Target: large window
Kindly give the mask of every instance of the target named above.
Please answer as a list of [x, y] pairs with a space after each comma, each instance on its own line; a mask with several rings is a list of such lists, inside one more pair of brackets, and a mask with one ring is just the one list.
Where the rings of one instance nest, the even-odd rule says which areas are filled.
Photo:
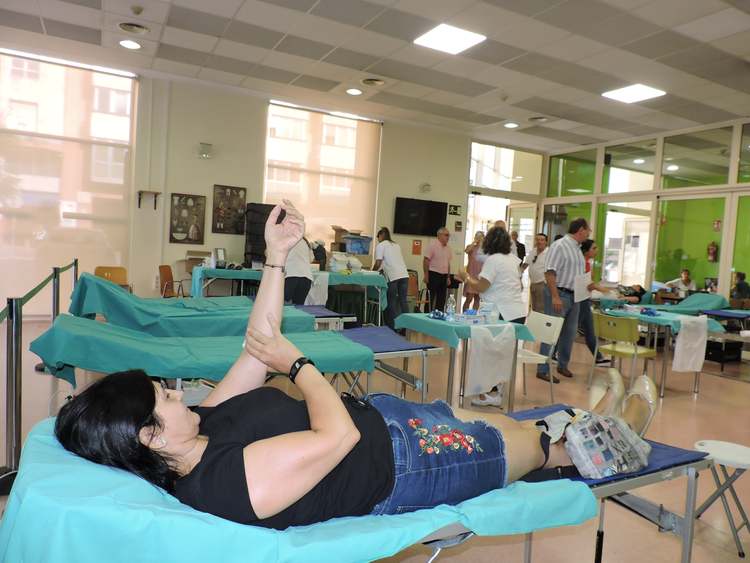
[[662, 187], [667, 189], [684, 187], [707, 186], [726, 184], [728, 180], [732, 126], [669, 137], [664, 139], [664, 156], [662, 166]]
[[650, 224], [652, 202], [627, 202], [599, 204], [598, 210], [595, 239], [599, 248], [599, 252], [594, 264], [595, 276], [599, 274], [604, 281], [630, 285], [637, 284], [645, 286], [647, 265], [647, 258], [650, 241]]
[[307, 238], [331, 242], [335, 236], [330, 225], [340, 225], [350, 230], [359, 230], [370, 234], [373, 227], [380, 140], [380, 125], [372, 122], [341, 117], [272, 104], [269, 108], [264, 200], [273, 204], [288, 197], [306, 216]]
[[570, 222], [577, 218], [583, 218], [590, 222], [592, 205], [590, 202], [579, 202], [575, 203], [570, 203], [545, 205], [543, 211], [543, 231], [549, 238], [550, 244], [557, 236], [564, 236], [568, 231]]
[[[82, 271], [92, 271], [96, 265], [127, 265], [129, 208], [131, 189], [129, 169], [131, 150], [130, 141], [131, 133], [130, 106], [135, 82], [129, 78], [9, 56], [0, 55], [0, 128], [4, 129], [0, 136], [0, 269], [14, 274], [0, 277], [0, 293], [2, 297], [23, 295], [48, 275], [52, 267], [66, 264], [78, 257]], [[26, 314], [49, 314], [50, 297], [41, 296], [31, 301], [25, 308]], [[101, 113], [96, 108], [100, 87], [120, 91], [116, 98], [108, 98], [107, 107], [116, 111]], [[70, 295], [70, 276], [63, 276], [62, 295]]]
[[540, 194], [542, 163], [542, 155], [501, 147], [473, 142], [471, 148], [470, 185], [474, 187], [478, 187], [532, 194]]
[[602, 180], [602, 193], [620, 193], [638, 191], [652, 190], [654, 178], [656, 140], [647, 140], [605, 148], [604, 165]]
[[750, 124], [745, 124], [742, 128], [741, 144], [740, 149], [740, 158], [738, 178], [738, 182], [743, 183], [750, 182]]
[[593, 193], [595, 180], [596, 148], [582, 151], [550, 157], [547, 197], [563, 196], [573, 196]]

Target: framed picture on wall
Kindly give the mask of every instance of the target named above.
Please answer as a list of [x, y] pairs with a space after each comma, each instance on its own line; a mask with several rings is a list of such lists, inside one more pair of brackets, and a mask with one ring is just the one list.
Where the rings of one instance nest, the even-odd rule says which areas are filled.
[[245, 218], [246, 188], [221, 185], [214, 185], [213, 194], [212, 227], [212, 233], [244, 235], [245, 229]]
[[188, 194], [172, 193], [170, 197], [170, 212], [169, 243], [175, 243], [199, 245], [204, 245], [205, 218], [206, 208], [206, 196]]

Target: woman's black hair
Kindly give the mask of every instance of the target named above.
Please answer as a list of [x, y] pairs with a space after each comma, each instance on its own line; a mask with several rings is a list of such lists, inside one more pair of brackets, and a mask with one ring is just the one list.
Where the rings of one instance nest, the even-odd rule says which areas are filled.
[[586, 254], [591, 248], [594, 243], [594, 239], [587, 239], [582, 242], [580, 247], [583, 254]]
[[386, 227], [381, 227], [376, 236], [378, 237], [383, 236], [383, 240], [391, 241], [392, 243], [391, 235], [389, 229]]
[[130, 370], [112, 374], [94, 383], [62, 407], [58, 414], [55, 425], [55, 436], [66, 449], [86, 459], [102, 464], [127, 470], [168, 491], [173, 491], [175, 482], [179, 475], [170, 465], [170, 459], [154, 451], [140, 441], [140, 433], [143, 428], [151, 428], [155, 432], [162, 429], [162, 423], [155, 414], [156, 394], [152, 380], [141, 370]]
[[511, 239], [507, 231], [500, 227], [492, 227], [486, 234], [482, 246], [483, 252], [487, 255], [498, 254], [509, 254], [511, 249]]

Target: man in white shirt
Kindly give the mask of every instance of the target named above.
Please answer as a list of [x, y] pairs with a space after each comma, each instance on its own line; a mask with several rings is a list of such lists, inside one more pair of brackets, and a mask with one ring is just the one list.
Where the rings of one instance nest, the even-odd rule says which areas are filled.
[[682, 269], [679, 278], [670, 281], [665, 284], [669, 287], [677, 289], [683, 297], [686, 291], [696, 291], [696, 285], [694, 281], [690, 278], [690, 273], [689, 269]]
[[535, 235], [535, 246], [526, 257], [523, 265], [523, 269], [528, 268], [530, 287], [531, 309], [544, 314], [544, 288], [546, 284], [545, 279], [545, 267], [548, 239], [547, 235], [543, 233], [539, 233]]

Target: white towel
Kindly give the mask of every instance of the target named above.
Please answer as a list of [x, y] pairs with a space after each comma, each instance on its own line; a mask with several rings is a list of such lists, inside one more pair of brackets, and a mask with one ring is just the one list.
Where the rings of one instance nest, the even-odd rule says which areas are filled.
[[305, 300], [305, 305], [316, 305], [325, 306], [328, 299], [328, 290], [329, 276], [328, 272], [313, 272], [313, 283], [309, 292]]
[[488, 391], [494, 386], [500, 383], [509, 381], [511, 376], [512, 356], [516, 343], [515, 330], [512, 324], [508, 323], [499, 326], [499, 331], [495, 337], [486, 326], [471, 326], [471, 341], [469, 357], [469, 363], [465, 391], [465, 395], [475, 395]]
[[701, 371], [704, 363], [708, 328], [707, 317], [703, 315], [696, 317], [680, 315], [681, 326], [676, 341], [672, 366], [672, 371], [689, 372], [696, 372]]

